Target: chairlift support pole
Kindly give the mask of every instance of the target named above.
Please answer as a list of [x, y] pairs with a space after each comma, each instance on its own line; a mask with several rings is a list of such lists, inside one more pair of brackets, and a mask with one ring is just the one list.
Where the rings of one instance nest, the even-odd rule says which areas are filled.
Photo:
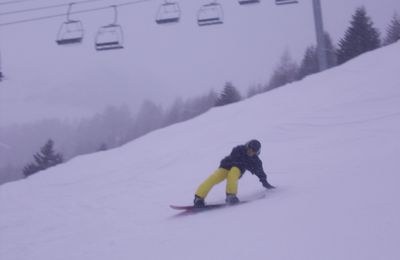
[[316, 35], [317, 43], [317, 51], [319, 66], [319, 71], [322, 71], [327, 69], [328, 67], [327, 62], [325, 40], [323, 25], [322, 10], [320, 0], [313, 0], [313, 6], [314, 18]]
[[2, 61], [1, 50], [0, 53], [0, 82], [1, 82], [4, 76], [2, 70]]
[[69, 3], [69, 5], [67, 13], [67, 21], [71, 21], [70, 16], [71, 11], [72, 7], [75, 3], [73, 2], [71, 3]]
[[114, 9], [114, 22], [111, 24], [116, 25], [118, 21], [118, 13], [117, 6], [115, 5], [110, 6]]
[[[328, 68], [326, 52], [326, 47], [324, 31], [323, 26], [323, 21], [321, 4], [320, 0], [314, 0], [312, 1], [313, 7], [314, 19], [316, 36], [317, 44], [317, 52], [319, 67], [319, 71], [322, 71], [327, 69]], [[297, 0], [276, 0], [276, 4], [279, 5], [283, 5], [295, 3], [299, 3], [298, 2]]]

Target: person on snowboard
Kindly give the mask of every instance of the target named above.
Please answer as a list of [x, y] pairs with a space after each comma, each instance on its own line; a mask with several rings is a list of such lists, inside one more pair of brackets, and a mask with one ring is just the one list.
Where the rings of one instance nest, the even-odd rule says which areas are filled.
[[245, 171], [248, 170], [253, 174], [257, 176], [264, 187], [268, 189], [276, 188], [268, 183], [266, 174], [263, 169], [262, 162], [258, 156], [260, 154], [261, 144], [258, 140], [251, 140], [244, 145], [240, 145], [233, 148], [231, 154], [222, 159], [219, 168], [202, 183], [198, 188], [195, 194], [194, 203], [195, 207], [205, 207], [205, 199], [212, 187], [226, 179], [227, 180], [226, 191], [226, 204], [234, 204], [240, 202], [236, 195], [238, 188], [238, 179], [241, 178]]

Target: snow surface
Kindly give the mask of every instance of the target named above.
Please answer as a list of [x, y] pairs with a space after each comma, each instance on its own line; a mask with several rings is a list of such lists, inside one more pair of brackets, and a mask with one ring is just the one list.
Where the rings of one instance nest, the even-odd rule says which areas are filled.
[[[296, 83], [233, 105], [217, 108], [193, 120], [156, 131], [118, 149], [82, 156], [24, 180], [0, 186], [0, 260], [39, 260], [180, 259], [215, 259], [328, 260], [349, 259], [353, 260], [400, 259], [399, 243], [400, 239], [399, 177], [400, 127], [400, 43], [364, 55], [344, 65]], [[278, 189], [268, 192], [265, 199], [235, 207], [184, 217], [175, 217], [178, 212], [168, 208], [169, 204], [190, 204], [194, 191], [202, 180], [215, 170], [221, 158], [230, 152], [231, 148], [250, 139], [257, 138], [264, 144], [261, 156], [270, 181]], [[245, 197], [263, 190], [256, 177], [246, 172], [239, 185], [239, 197]], [[224, 185], [220, 184], [209, 194], [208, 203], [224, 200]]]

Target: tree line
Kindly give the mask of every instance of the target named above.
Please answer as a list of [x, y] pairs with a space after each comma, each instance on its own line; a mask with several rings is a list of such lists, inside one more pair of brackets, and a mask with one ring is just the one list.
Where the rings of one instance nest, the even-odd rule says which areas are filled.
[[[400, 39], [400, 18], [398, 14], [394, 12], [393, 16], [386, 29], [386, 34], [383, 38], [378, 29], [374, 28], [374, 23], [364, 7], [360, 7], [355, 10], [349, 26], [342, 37], [337, 44], [337, 48], [333, 43], [330, 36], [326, 31], [324, 36], [325, 42], [325, 48], [324, 52], [327, 58], [328, 68], [340, 65], [366, 52], [371, 51], [380, 47], [389, 45], [396, 42]], [[317, 49], [315, 45], [310, 45], [305, 51], [300, 64], [292, 59], [288, 51], [284, 52], [268, 83], [263, 86], [256, 86], [251, 88], [248, 93], [248, 97], [256, 94], [264, 92], [304, 78], [309, 75], [319, 72], [319, 64], [318, 60]]]
[[[186, 100], [179, 98], [166, 110], [149, 100], [145, 100], [135, 115], [127, 105], [107, 107], [101, 112], [91, 117], [73, 121], [53, 119], [48, 119], [33, 123], [18, 125], [0, 129], [0, 140], [7, 140], [7, 146], [0, 150], [0, 164], [4, 165], [0, 170], [0, 184], [5, 182], [27, 177], [35, 173], [68, 160], [76, 156], [115, 148], [157, 129], [187, 120], [202, 114], [214, 106], [218, 99], [218, 94], [211, 90], [208, 94]], [[40, 150], [32, 156], [32, 151]], [[33, 162], [27, 163], [33, 156]], [[25, 162], [23, 168], [21, 162]]]
[[[117, 107], [111, 106], [91, 118], [83, 119], [78, 122], [62, 122], [58, 120], [46, 120], [42, 122], [11, 128], [7, 130], [0, 129], [0, 136], [9, 141], [14, 148], [18, 150], [21, 158], [17, 158], [18, 162], [25, 161], [31, 156], [32, 147], [38, 147], [39, 141], [43, 145], [38, 152], [33, 155], [33, 161], [25, 165], [19, 177], [15, 175], [10, 179], [16, 179], [28, 176], [63, 162], [78, 155], [115, 148], [157, 129], [190, 119], [204, 113], [213, 107], [222, 106], [240, 101], [244, 98], [232, 82], [226, 82], [221, 93], [211, 92], [205, 95], [185, 101], [179, 97], [166, 111], [151, 101], [145, 101], [136, 115], [132, 115], [131, 110], [126, 106]], [[395, 13], [386, 29], [386, 36], [382, 39], [379, 31], [375, 28], [372, 20], [368, 15], [364, 7], [360, 7], [355, 10], [349, 26], [335, 47], [328, 33], [325, 33], [325, 53], [329, 68], [345, 63], [363, 53], [394, 43], [400, 39], [400, 17]], [[319, 72], [319, 66], [316, 47], [312, 45], [307, 47], [299, 64], [292, 59], [288, 51], [285, 51], [267, 83], [251, 87], [247, 93], [248, 97], [274, 89], [295, 81], [301, 80], [307, 76]], [[0, 169], [0, 184], [9, 180], [10, 176], [2, 180], [2, 176], [19, 171], [9, 163], [4, 167]], [[47, 136], [53, 136], [49, 140]]]

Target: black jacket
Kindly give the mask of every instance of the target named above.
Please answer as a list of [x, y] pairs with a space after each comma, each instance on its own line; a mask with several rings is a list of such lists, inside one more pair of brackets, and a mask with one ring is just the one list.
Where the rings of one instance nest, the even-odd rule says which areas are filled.
[[266, 174], [263, 169], [262, 162], [258, 156], [254, 156], [252, 157], [247, 155], [247, 149], [245, 145], [240, 145], [233, 148], [233, 149], [230, 155], [226, 157], [222, 160], [220, 164], [220, 168], [223, 168], [229, 170], [233, 167], [238, 167], [240, 170], [242, 176], [246, 170], [249, 170], [252, 174], [256, 175], [264, 186], [268, 185], [267, 178]]

